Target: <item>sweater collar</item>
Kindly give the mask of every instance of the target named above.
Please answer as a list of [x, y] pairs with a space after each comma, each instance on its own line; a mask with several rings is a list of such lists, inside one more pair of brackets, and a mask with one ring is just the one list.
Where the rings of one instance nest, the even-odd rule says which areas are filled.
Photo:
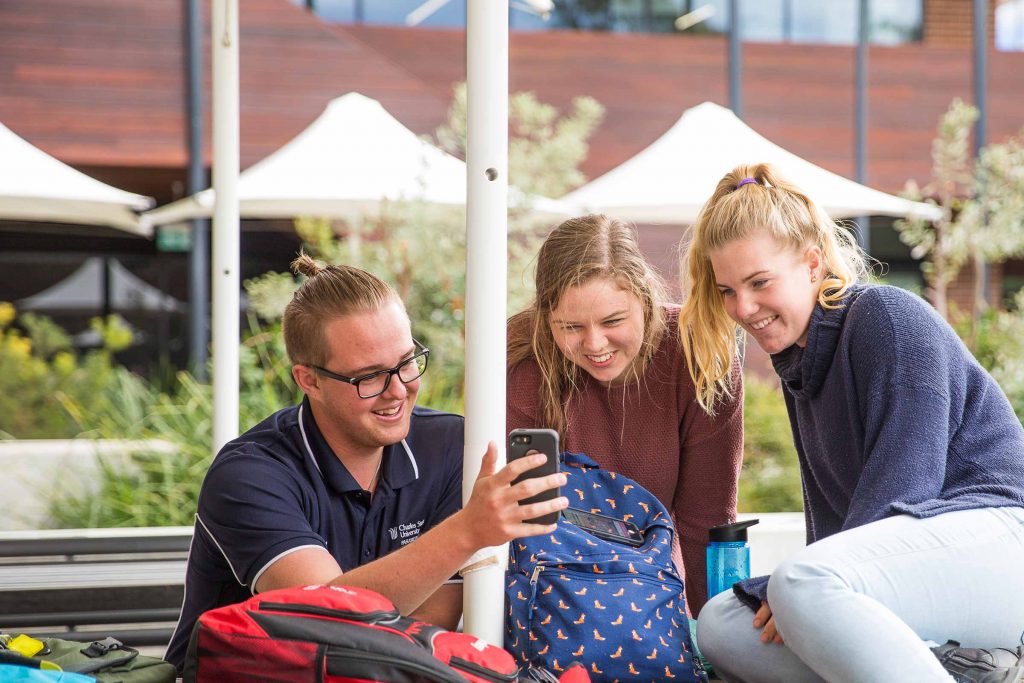
[[795, 344], [779, 353], [771, 355], [773, 365], [780, 378], [795, 398], [810, 399], [817, 395], [823, 385], [834, 358], [843, 324], [848, 310], [863, 289], [862, 285], [853, 285], [837, 308], [825, 308], [819, 302], [814, 308], [808, 330], [806, 347], [802, 348]]

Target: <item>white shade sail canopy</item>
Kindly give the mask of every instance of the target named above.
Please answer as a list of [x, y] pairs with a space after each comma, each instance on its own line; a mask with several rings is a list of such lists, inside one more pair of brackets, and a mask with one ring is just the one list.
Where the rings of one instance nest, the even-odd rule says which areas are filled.
[[767, 140], [744, 123], [730, 110], [709, 101], [685, 111], [671, 129], [640, 153], [597, 179], [565, 196], [562, 201], [623, 219], [641, 223], [692, 224], [722, 177], [738, 165], [767, 162], [773, 165], [785, 179], [797, 185], [834, 219], [874, 215], [897, 216], [916, 216], [934, 220], [942, 215], [937, 207], [905, 199], [873, 189], [821, 168]]
[[150, 208], [155, 203], [151, 198], [117, 189], [92, 178], [72, 168], [33, 146], [0, 123], [0, 219], [9, 220], [39, 221], [109, 226], [147, 236], [151, 232], [140, 225], [136, 212]]
[[[349, 219], [377, 211], [383, 201], [417, 200], [437, 205], [463, 206], [466, 200], [466, 166], [464, 162], [423, 140], [388, 113], [378, 101], [354, 92], [334, 99], [317, 119], [286, 145], [241, 173], [238, 184], [240, 215], [245, 218], [289, 218], [302, 215]], [[175, 223], [197, 217], [209, 217], [213, 212], [214, 190], [207, 190], [147, 212], [141, 219], [148, 226]], [[535, 210], [557, 217], [574, 213], [556, 201], [537, 198], [532, 204]]]
[[[40, 292], [17, 302], [17, 309], [46, 312], [63, 311], [99, 311], [107, 304], [112, 311], [123, 312], [182, 312], [185, 308], [184, 304], [168, 294], [142, 280], [114, 258], [90, 257], [77, 269], [63, 280]], [[107, 268], [107, 277], [103, 276]]]

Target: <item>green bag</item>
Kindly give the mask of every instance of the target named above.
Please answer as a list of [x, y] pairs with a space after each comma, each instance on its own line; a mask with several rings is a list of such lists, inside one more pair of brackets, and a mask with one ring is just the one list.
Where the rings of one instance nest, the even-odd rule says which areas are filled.
[[[103, 640], [87, 643], [51, 638], [38, 638], [45, 648], [26, 659], [29, 666], [49, 668], [48, 664], [54, 664], [64, 671], [87, 675], [102, 683], [175, 683], [176, 671], [173, 665], [158, 658], [140, 655], [138, 650], [126, 646], [111, 636]], [[0, 660], [9, 663], [19, 663], [13, 660], [22, 656], [6, 649]]]

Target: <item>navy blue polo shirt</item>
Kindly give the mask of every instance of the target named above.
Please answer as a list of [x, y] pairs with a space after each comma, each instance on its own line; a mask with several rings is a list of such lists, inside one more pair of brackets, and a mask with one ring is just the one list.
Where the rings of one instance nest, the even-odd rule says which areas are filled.
[[202, 486], [186, 574], [185, 596], [181, 617], [165, 657], [181, 670], [190, 634], [199, 615], [210, 609], [249, 598], [260, 575], [274, 562], [290, 552], [307, 547], [326, 548], [345, 572], [374, 560], [413, 541], [461, 507], [464, 424], [460, 416], [415, 406], [407, 438], [384, 449], [380, 481], [371, 499], [331, 450], [316, 424], [307, 398], [300, 405], [281, 410], [224, 446], [213, 461]]

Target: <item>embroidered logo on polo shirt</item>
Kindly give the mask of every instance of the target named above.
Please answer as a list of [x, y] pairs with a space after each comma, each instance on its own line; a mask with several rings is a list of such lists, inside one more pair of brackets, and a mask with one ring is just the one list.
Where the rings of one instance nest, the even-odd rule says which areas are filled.
[[422, 518], [421, 520], [414, 522], [403, 523], [395, 527], [389, 527], [388, 533], [392, 541], [400, 539], [403, 546], [415, 540], [419, 535], [425, 522]]

